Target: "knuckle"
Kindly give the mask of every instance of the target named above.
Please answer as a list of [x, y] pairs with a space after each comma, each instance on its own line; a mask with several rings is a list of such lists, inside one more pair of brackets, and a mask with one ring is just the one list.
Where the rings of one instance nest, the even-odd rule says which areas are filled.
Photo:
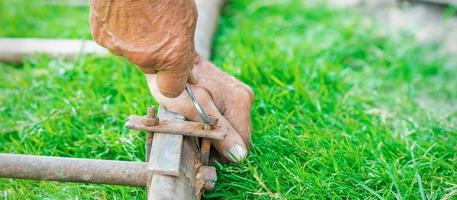
[[236, 91], [236, 97], [238, 100], [239, 101], [248, 103], [252, 103], [254, 99], [254, 94], [251, 88], [245, 85], [241, 86], [243, 87], [238, 87]]
[[245, 84], [246, 91], [249, 96], [251, 102], [253, 102], [255, 97], [255, 95], [251, 87], [250, 87], [246, 85]]

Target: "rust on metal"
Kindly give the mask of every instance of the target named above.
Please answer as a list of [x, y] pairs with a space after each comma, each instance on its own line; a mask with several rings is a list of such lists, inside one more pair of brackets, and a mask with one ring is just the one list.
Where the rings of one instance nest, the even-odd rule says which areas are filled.
[[202, 139], [201, 150], [200, 149], [201, 153], [202, 164], [204, 165], [208, 165], [209, 161], [209, 157], [211, 145], [211, 140], [206, 138], [204, 138]]
[[147, 163], [139, 162], [104, 160], [72, 158], [40, 156], [25, 155], [0, 153], [0, 177], [10, 178], [57, 181], [68, 182], [95, 183], [136, 186], [146, 186], [148, 178], [151, 178], [147, 169]]
[[198, 169], [197, 175], [196, 176], [197, 186], [202, 188], [201, 189], [204, 191], [208, 191], [211, 190], [215, 188], [215, 184], [217, 180], [217, 177], [216, 168], [212, 166], [200, 166]]
[[[145, 116], [143, 120], [143, 124], [146, 126], [153, 126], [158, 124], [159, 123], [159, 119], [156, 115], [155, 112], [155, 108], [153, 105], [149, 105], [147, 111], [147, 115]], [[149, 132], [148, 130], [146, 138], [146, 156], [145, 161], [148, 162], [150, 157], [151, 150], [153, 137], [153, 132]]]
[[[208, 165], [209, 163], [210, 152], [211, 146], [211, 140], [207, 138], [202, 138], [200, 151], [201, 155], [202, 164], [204, 165]], [[218, 122], [218, 118], [210, 115], [207, 115], [209, 124], [204, 124], [204, 130], [211, 130], [215, 128]]]
[[[141, 186], [146, 186], [148, 191], [148, 199], [200, 199], [203, 191], [212, 188], [214, 184], [216, 173], [206, 173], [201, 171], [208, 166], [201, 166], [201, 158], [193, 137], [184, 137], [182, 145], [181, 172], [180, 177], [157, 175], [153, 179], [150, 171], [147, 171], [147, 163], [138, 162], [116, 161], [51, 157], [8, 154], [0, 154], [0, 177], [45, 180], [111, 184]], [[208, 59], [210, 54], [211, 39], [215, 30], [220, 9], [224, 0], [200, 0], [195, 2], [197, 6], [199, 15], [195, 35], [195, 45], [197, 50], [202, 57]], [[55, 55], [62, 55], [66, 57], [77, 57], [81, 52], [81, 48], [74, 48], [76, 45], [65, 45], [60, 41], [38, 41], [24, 40], [9, 44], [13, 46], [22, 46], [17, 44], [24, 42], [34, 42], [35, 45], [21, 45], [25, 47], [31, 46], [32, 48], [25, 49], [3, 48], [12, 51], [7, 53], [6, 57], [0, 55], [0, 59], [8, 59], [21, 62], [23, 55], [27, 55], [31, 52], [43, 52]], [[195, 134], [183, 134], [178, 132], [175, 134], [222, 139], [227, 134], [227, 130], [222, 130], [202, 131], [203, 124], [193, 125], [199, 128]], [[132, 125], [133, 129], [148, 131], [147, 144], [152, 144], [152, 132], [155, 132], [153, 126], [145, 128], [143, 117], [139, 117], [140, 126]], [[49, 45], [49, 42], [69, 47], [62, 51], [63, 48], [54, 48], [57, 45]], [[105, 49], [93, 50], [93, 52], [107, 54]], [[218, 132], [224, 132], [223, 136], [213, 136]], [[214, 178], [204, 178], [214, 174]], [[52, 48], [40, 48], [44, 46]], [[151, 124], [148, 120], [147, 125]], [[168, 133], [161, 130], [162, 133]]]
[[140, 116], [135, 115], [131, 115], [126, 122], [125, 127], [130, 129], [146, 131], [158, 133], [170, 134], [190, 136], [198, 137], [215, 139], [219, 140], [224, 139], [228, 132], [228, 129], [221, 127], [217, 126], [213, 126], [213, 129], [209, 130], [204, 130], [204, 124], [197, 122], [185, 121], [167, 120], [165, 119], [160, 121], [157, 125], [153, 126], [145, 126], [143, 122], [144, 122], [144, 118]]
[[152, 106], [148, 106], [147, 113], [147, 114], [143, 119], [143, 124], [146, 126], [154, 126], [159, 124], [159, 119], [155, 114], [155, 107], [151, 105]]
[[145, 161], [148, 162], [150, 157], [151, 149], [153, 138], [153, 132], [147, 132], [146, 141], [146, 154]]
[[[180, 176], [181, 161], [183, 141], [184, 135], [164, 134], [159, 132], [154, 134], [154, 137], [152, 143], [150, 157], [148, 165], [148, 169], [153, 172], [154, 176], [159, 174], [162, 175], [173, 176], [177, 177]], [[158, 114], [162, 120], [170, 120], [183, 121], [186, 119], [181, 115], [164, 110], [166, 109], [160, 108]]]
[[[200, 157], [193, 137], [182, 137], [182, 135], [175, 135], [155, 134], [153, 144], [156, 139], [156, 135], [167, 136], [179, 136], [183, 138], [182, 142], [178, 145], [182, 145], [180, 161], [179, 176], [174, 176], [159, 174], [154, 174], [150, 182], [150, 187], [148, 187], [148, 199], [154, 200], [157, 199], [167, 199], [174, 200], [189, 199], [191, 200], [200, 199], [202, 191], [202, 187], [197, 187], [197, 183], [196, 178], [198, 169], [201, 165]], [[181, 119], [173, 119], [179, 121], [184, 119], [182, 116], [168, 111], [162, 107], [160, 107], [158, 116], [162, 119], [166, 119], [172, 115], [176, 117], [181, 116]], [[153, 155], [155, 150], [159, 149], [159, 154], [165, 150], [158, 148], [154, 148], [154, 144], [153, 146], [152, 153]], [[151, 158], [151, 163], [154, 158]], [[166, 151], [170, 149], [165, 149]]]

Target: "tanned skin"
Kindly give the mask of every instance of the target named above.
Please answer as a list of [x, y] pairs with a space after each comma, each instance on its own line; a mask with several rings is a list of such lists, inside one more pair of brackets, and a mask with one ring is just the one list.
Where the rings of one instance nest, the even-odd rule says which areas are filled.
[[115, 54], [126, 58], [137, 66], [145, 74], [151, 93], [158, 102], [170, 110], [182, 114], [189, 120], [196, 121], [200, 120], [190, 99], [184, 91], [185, 83], [192, 83], [192, 89], [207, 113], [219, 118], [218, 125], [228, 128], [229, 132], [226, 138], [221, 141], [214, 140], [212, 143], [221, 155], [233, 162], [238, 162], [246, 158], [247, 150], [250, 146], [251, 122], [251, 108], [254, 97], [252, 90], [246, 85], [235, 78], [225, 73], [208, 61], [200, 58], [195, 50], [194, 38], [197, 15], [197, 11], [194, 0], [91, 0], [90, 24], [94, 40]]

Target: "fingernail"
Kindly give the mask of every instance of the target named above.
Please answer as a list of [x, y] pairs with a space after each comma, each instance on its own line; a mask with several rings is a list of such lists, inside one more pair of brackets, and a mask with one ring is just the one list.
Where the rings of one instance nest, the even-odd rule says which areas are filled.
[[237, 144], [235, 144], [229, 149], [227, 153], [228, 155], [229, 160], [231, 160], [233, 162], [240, 162], [246, 158], [247, 153], [245, 149], [241, 145]]

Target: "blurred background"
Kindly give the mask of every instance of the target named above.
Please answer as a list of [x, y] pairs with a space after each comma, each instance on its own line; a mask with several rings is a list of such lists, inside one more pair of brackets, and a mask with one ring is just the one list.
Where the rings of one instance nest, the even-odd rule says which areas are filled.
[[454, 54], [457, 53], [457, 44], [454, 36], [457, 34], [457, 19], [455, 15], [457, 5], [457, 1], [453, 0], [386, 0], [382, 1], [370, 0], [346, 0], [336, 1], [329, 1], [334, 5], [341, 7], [357, 7], [363, 10], [365, 14], [371, 17], [374, 17], [384, 23], [388, 29], [393, 29], [393, 31], [404, 30], [413, 33], [417, 40], [423, 42], [438, 42], [442, 44], [443, 51], [449, 51]]

